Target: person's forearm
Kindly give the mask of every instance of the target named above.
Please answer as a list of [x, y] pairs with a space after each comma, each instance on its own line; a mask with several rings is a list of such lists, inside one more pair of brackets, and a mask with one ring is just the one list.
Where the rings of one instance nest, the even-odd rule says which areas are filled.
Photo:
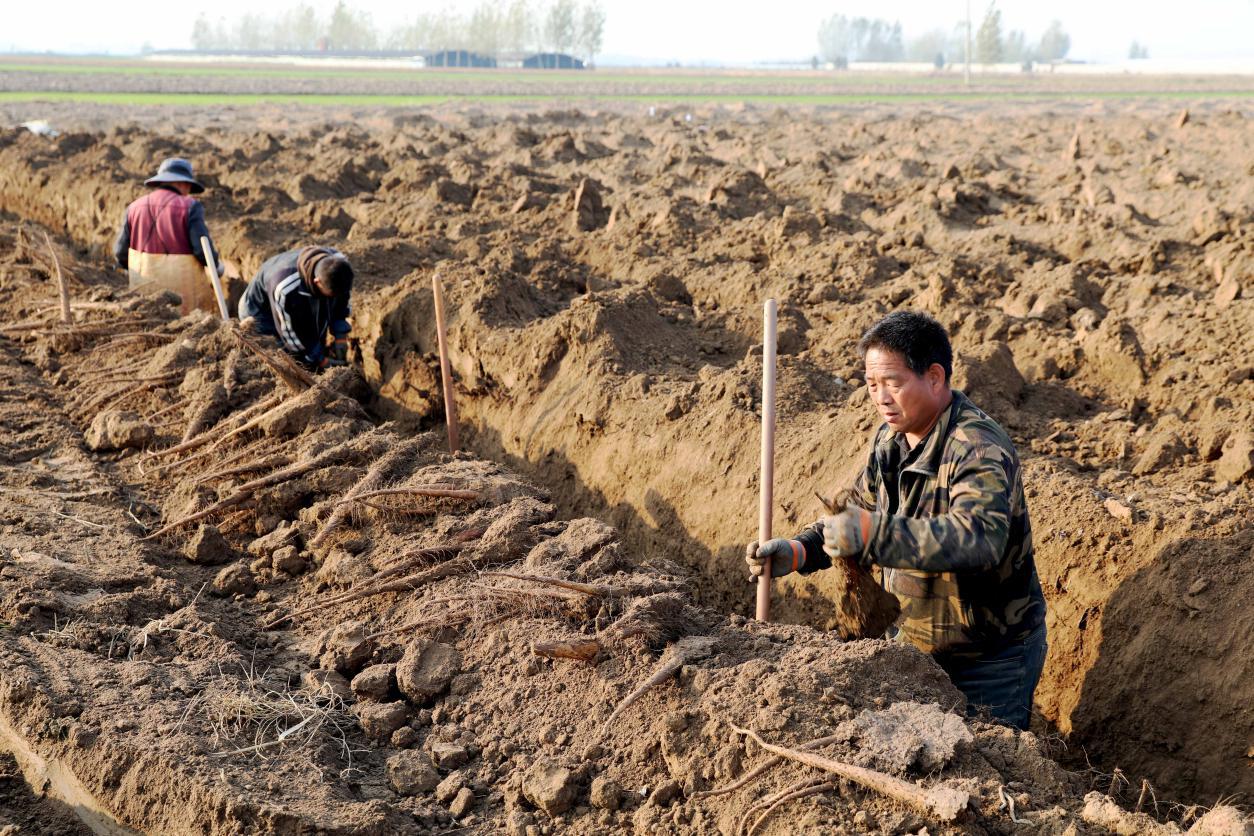
[[817, 523], [804, 530], [794, 538], [800, 542], [805, 551], [805, 559], [803, 564], [799, 569], [800, 574], [806, 574], [832, 567], [831, 559], [823, 550], [824, 537], [821, 523]]
[[[208, 259], [211, 255], [214, 264], [220, 275], [223, 271], [223, 266], [215, 245], [210, 237], [204, 217], [202, 204], [196, 203], [188, 214], [188, 233], [193, 254], [204, 266], [209, 264]], [[202, 238], [209, 239], [210, 253], [206, 254], [203, 250], [201, 243]]]
[[128, 266], [129, 259], [130, 233], [129, 218], [124, 215], [124, 219], [114, 243], [113, 251], [117, 264], [125, 270]]

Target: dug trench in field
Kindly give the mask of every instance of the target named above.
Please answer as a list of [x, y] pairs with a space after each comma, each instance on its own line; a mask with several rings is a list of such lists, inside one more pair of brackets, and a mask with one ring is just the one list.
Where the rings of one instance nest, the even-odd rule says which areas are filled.
[[[1014, 432], [1024, 454], [1042, 573], [1056, 616], [1040, 705], [1048, 718], [1069, 731], [1073, 714], [1085, 714], [1083, 746], [1100, 742], [1110, 679], [1086, 680], [1096, 664], [1125, 660], [1132, 647], [1102, 630], [1106, 601], [1177, 538], [1225, 539], [1248, 520], [1248, 471], [1241, 468], [1249, 375], [1214, 356], [1214, 346], [1238, 346], [1245, 291], [1226, 284], [1240, 265], [1242, 228], [1219, 192], [1207, 208], [1173, 171], [1217, 182], [1228, 164], [1206, 149], [1241, 142], [1236, 117], [1202, 109], [1176, 134], [1170, 105], [1148, 103], [1135, 115], [1083, 115], [1081, 158], [1106, 168], [1093, 174], [1061, 159], [1076, 123], [1030, 110], [1017, 114], [1013, 139], [1027, 157], [972, 153], [1010, 141], [977, 115], [925, 114], [929, 145], [918, 147], [915, 116], [874, 119], [840, 113], [812, 128], [764, 115], [697, 112], [714, 130], [611, 115], [446, 127], [435, 121], [340, 133], [311, 155], [300, 150], [313, 134], [231, 135], [204, 141], [196, 154], [263, 156], [271, 162], [265, 172], [214, 172], [232, 187], [228, 208], [249, 220], [224, 231], [224, 248], [260, 262], [276, 235], [299, 235], [308, 226], [344, 235], [377, 283], [362, 311], [380, 330], [363, 343], [364, 364], [386, 413], [439, 421], [428, 269], [441, 259], [449, 270], [450, 336], [471, 448], [517, 467], [549, 487], [565, 514], [591, 513], [620, 525], [633, 552], [677, 555], [703, 574], [697, 592], [720, 611], [746, 605], [746, 586], [726, 570], [740, 560], [727, 521], [742, 517], [749, 531], [756, 502], [757, 363], [743, 355], [756, 338], [756, 310], [764, 291], [784, 298], [781, 410], [791, 428], [781, 434], [781, 524], [804, 525], [820, 513], [812, 488], [829, 495], [855, 466], [870, 428], [848, 350], [860, 326], [884, 306], [916, 306], [952, 317], [966, 387]], [[50, 147], [19, 136], [4, 150], [2, 199], [32, 207], [58, 207], [57, 193], [75, 194], [53, 219], [91, 240], [96, 202], [114, 200], [113, 187], [93, 176], [71, 184], [57, 167], [32, 167]], [[1189, 735], [1154, 767], [1154, 723], [1136, 734], [1151, 774], [1178, 785], [1177, 798], [1214, 794], [1246, 771], [1175, 768], [1211, 756]], [[112, 137], [76, 137], [57, 146], [88, 169], [159, 136], [126, 130]], [[830, 622], [824, 590], [806, 585], [785, 592], [779, 610], [819, 625]], [[1168, 695], [1184, 717], [1241, 697], [1218, 676], [1199, 670], [1198, 703]], [[1162, 124], [1171, 154], [1142, 171], [1135, 166], [1145, 123]], [[1184, 608], [1161, 611], [1163, 634], [1193, 625]], [[1212, 586], [1182, 598], [1223, 619]], [[1218, 747], [1232, 763], [1243, 763], [1237, 732]], [[1219, 297], [1210, 261], [1226, 265]], [[1239, 642], [1223, 652], [1237, 660], [1251, 655]], [[1186, 592], [1202, 579], [1186, 574], [1174, 581]], [[647, 189], [621, 174], [647, 172]]]

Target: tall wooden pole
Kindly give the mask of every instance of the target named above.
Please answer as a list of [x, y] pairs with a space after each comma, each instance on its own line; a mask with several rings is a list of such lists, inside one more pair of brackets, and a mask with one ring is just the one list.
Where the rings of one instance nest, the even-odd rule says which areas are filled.
[[230, 317], [221, 282], [218, 274], [216, 260], [208, 237], [201, 236], [200, 241], [205, 259], [206, 270], [212, 283], [222, 319], [228, 321]]
[[440, 360], [442, 385], [450, 452], [455, 453], [459, 450], [459, 437], [458, 418], [454, 396], [450, 362], [446, 343], [445, 312], [442, 284], [438, 272], [432, 275], [432, 283], [436, 320], [438, 348]]
[[[777, 325], [777, 304], [775, 299], [767, 299], [764, 305], [761, 456], [760, 497], [758, 543], [763, 544], [772, 537], [775, 412]], [[763, 567], [763, 572], [758, 580], [756, 600], [756, 618], [760, 621], [770, 621], [771, 591], [771, 563], [768, 557]]]

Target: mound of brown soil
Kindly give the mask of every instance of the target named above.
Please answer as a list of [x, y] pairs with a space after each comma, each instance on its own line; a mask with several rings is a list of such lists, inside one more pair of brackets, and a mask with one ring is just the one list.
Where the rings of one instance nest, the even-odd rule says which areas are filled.
[[[1239, 169], [1250, 156], [1241, 114], [1200, 108], [1182, 128], [1154, 103], [1081, 114], [1081, 143], [1066, 154], [1076, 123], [1038, 107], [1019, 111], [1013, 121], [964, 116], [866, 119], [835, 111], [809, 120], [709, 109], [690, 121], [615, 116], [408, 122], [379, 131], [299, 127], [262, 146], [251, 132], [219, 132], [185, 137], [185, 148], [217, 186], [207, 197], [212, 227], [247, 273], [279, 248], [315, 239], [345, 247], [363, 277], [354, 302], [361, 367], [379, 397], [370, 406], [403, 426], [427, 428], [440, 417], [428, 270], [439, 263], [450, 299], [452, 351], [467, 440], [480, 453], [534, 478], [564, 517], [595, 516], [621, 532], [623, 552], [641, 561], [665, 559], [711, 613], [748, 608], [740, 551], [754, 529], [761, 298], [781, 300], [780, 432], [777, 452], [781, 532], [807, 525], [860, 464], [874, 422], [852, 348], [861, 329], [891, 307], [932, 311], [953, 333], [961, 382], [1015, 437], [1025, 465], [1039, 565], [1050, 606], [1050, 656], [1038, 697], [1044, 729], [1057, 728], [1110, 774], [1118, 767], [1176, 800], [1249, 792], [1249, 644], [1211, 645], [1177, 663], [1187, 687], [1146, 692], [1165, 663], [1135, 637], [1154, 635], [1153, 651], [1200, 646], [1197, 623], [1222, 631], [1240, 614], [1217, 607], [1155, 606], [1223, 571], [1228, 601], [1251, 593], [1247, 574], [1176, 556], [1248, 553], [1254, 377], [1240, 356], [1252, 319], [1248, 295], [1249, 191]], [[0, 205], [90, 242], [106, 241], [131, 194], [118, 179], [140, 180], [168, 138], [135, 128], [53, 142], [8, 134], [0, 149]], [[373, 450], [327, 459], [297, 490], [268, 485], [219, 510], [226, 537], [326, 521], [336, 501], [372, 468]], [[328, 428], [297, 406], [252, 443], [293, 465], [326, 452], [338, 433], [366, 426], [343, 389], [327, 398]], [[132, 411], [155, 392], [115, 392], [123, 385], [161, 386], [159, 375], [215, 357], [208, 377], [228, 391], [224, 367], [233, 343], [202, 347], [193, 322], [191, 355], [158, 360], [142, 383], [88, 388], [70, 404], [76, 427], [118, 400]], [[196, 386], [181, 394], [201, 406], [206, 428], [229, 420], [273, 390], [265, 370], [239, 374], [236, 395]], [[832, 583], [822, 576], [782, 584], [778, 611], [790, 622], [833, 626]], [[163, 524], [227, 499], [257, 472], [163, 491]], [[366, 580], [388, 564], [361, 552], [310, 550], [329, 589]], [[38, 340], [28, 355], [50, 373], [97, 337], [69, 333]], [[1219, 742], [1157, 722], [1232, 717]], [[230, 472], [254, 428], [197, 461]], [[20, 248], [10, 268], [25, 281], [50, 289], [31, 248]], [[11, 317], [42, 327], [41, 301], [14, 300]], [[138, 308], [102, 328], [151, 328]], [[266, 155], [266, 168], [231, 163], [237, 153]]]

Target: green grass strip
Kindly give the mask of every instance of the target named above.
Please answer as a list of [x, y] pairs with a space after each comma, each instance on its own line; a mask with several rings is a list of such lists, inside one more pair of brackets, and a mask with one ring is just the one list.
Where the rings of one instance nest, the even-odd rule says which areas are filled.
[[920, 103], [954, 101], [1038, 101], [1104, 99], [1173, 99], [1243, 98], [1254, 96], [1254, 90], [1231, 91], [1106, 91], [1043, 93], [994, 91], [911, 93], [785, 94], [645, 94], [583, 93], [572, 95], [550, 94], [506, 94], [448, 93], [420, 95], [151, 93], [52, 91], [0, 92], [0, 102], [67, 102], [130, 106], [200, 105], [243, 106], [273, 104], [355, 107], [409, 107], [455, 102], [507, 103], [541, 102], [577, 103], [584, 101], [659, 103], [736, 103], [814, 105], [889, 103]]

